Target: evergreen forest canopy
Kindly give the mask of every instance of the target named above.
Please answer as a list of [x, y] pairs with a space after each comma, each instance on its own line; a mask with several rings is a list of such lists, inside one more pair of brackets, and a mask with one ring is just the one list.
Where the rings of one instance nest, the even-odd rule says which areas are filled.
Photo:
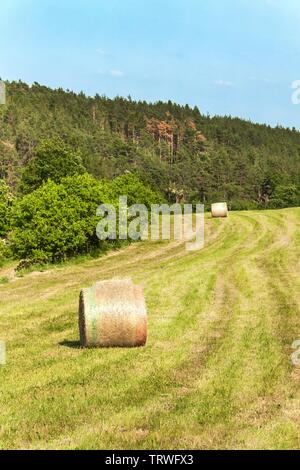
[[[208, 203], [227, 199], [232, 209], [243, 209], [261, 207], [281, 207], [299, 205], [300, 173], [300, 133], [295, 130], [256, 124], [229, 116], [213, 117], [203, 115], [197, 107], [181, 106], [170, 101], [151, 103], [118, 97], [113, 99], [98, 95], [90, 97], [61, 89], [53, 90], [35, 83], [31, 86], [20, 82], [6, 82], [7, 94], [7, 104], [0, 106], [0, 176], [16, 196], [32, 192], [47, 179], [47, 170], [52, 180], [59, 179], [53, 165], [45, 166], [52, 148], [52, 158], [57, 167], [65, 166], [61, 178], [86, 171], [97, 179], [111, 180], [127, 172], [134, 172], [144, 184], [148, 185], [170, 201]], [[43, 152], [39, 149], [44, 148], [44, 161], [35, 157]]]

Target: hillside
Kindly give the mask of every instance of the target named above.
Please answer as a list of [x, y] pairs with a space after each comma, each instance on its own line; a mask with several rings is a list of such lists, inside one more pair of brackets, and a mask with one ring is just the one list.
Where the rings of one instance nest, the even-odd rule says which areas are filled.
[[300, 171], [300, 133], [294, 130], [258, 125], [229, 117], [214, 117], [204, 116], [197, 107], [180, 106], [171, 102], [146, 103], [120, 98], [111, 99], [98, 95], [93, 98], [60, 89], [52, 90], [36, 83], [31, 87], [21, 82], [7, 83], [7, 104], [0, 107], [0, 178], [4, 179], [16, 190], [22, 169], [27, 166], [32, 157], [35, 147], [44, 139], [60, 137], [82, 155], [85, 168], [95, 177], [112, 179], [127, 170], [136, 172], [144, 182], [154, 187], [171, 200], [208, 203], [220, 199], [227, 199], [233, 208], [248, 208], [257, 205], [274, 207], [299, 205]]
[[[235, 212], [226, 220], [206, 218], [206, 247], [200, 252], [186, 252], [183, 244], [171, 242], [142, 242], [92, 261], [79, 262], [41, 273], [32, 273], [17, 279], [12, 266], [1, 269], [0, 295], [0, 339], [7, 341], [8, 363], [0, 369], [0, 448], [117, 449], [197, 449], [261, 449], [298, 449], [300, 444], [300, 369], [291, 364], [292, 343], [300, 338], [299, 255], [300, 209], [288, 210]], [[130, 277], [144, 286], [149, 316], [149, 340], [146, 348], [136, 349], [81, 350], [78, 346], [77, 315], [79, 289], [100, 280], [113, 277]]]

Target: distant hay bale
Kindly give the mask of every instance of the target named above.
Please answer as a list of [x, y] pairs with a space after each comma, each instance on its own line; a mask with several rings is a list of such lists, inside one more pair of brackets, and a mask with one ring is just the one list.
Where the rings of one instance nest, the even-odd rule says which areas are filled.
[[140, 286], [134, 285], [130, 279], [112, 280], [99, 282], [90, 288], [81, 290], [79, 305], [79, 319], [80, 341], [82, 347], [136, 347], [145, 345], [147, 338], [147, 313], [143, 290]]
[[228, 209], [226, 201], [221, 203], [215, 203], [211, 205], [211, 213], [213, 218], [219, 218], [224, 217], [222, 218], [228, 217]]

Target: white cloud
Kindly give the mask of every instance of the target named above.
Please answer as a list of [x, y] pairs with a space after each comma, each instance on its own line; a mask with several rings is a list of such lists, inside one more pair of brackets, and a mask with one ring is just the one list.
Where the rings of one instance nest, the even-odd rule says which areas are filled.
[[120, 70], [112, 69], [114, 70], [110, 70], [109, 73], [111, 76], [116, 77], [120, 77], [124, 76], [124, 72], [123, 72]]
[[227, 87], [234, 86], [234, 83], [232, 81], [224, 80], [216, 80], [215, 79], [214, 84], [218, 86], [222, 86]]

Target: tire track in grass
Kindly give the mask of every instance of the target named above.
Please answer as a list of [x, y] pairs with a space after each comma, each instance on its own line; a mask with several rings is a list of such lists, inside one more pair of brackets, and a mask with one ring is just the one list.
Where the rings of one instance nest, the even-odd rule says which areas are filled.
[[[276, 336], [281, 353], [277, 363], [271, 368], [270, 375], [278, 378], [277, 386], [263, 403], [263, 411], [258, 421], [260, 428], [248, 433], [248, 439], [252, 447], [278, 449], [284, 449], [299, 448], [300, 424], [300, 403], [299, 382], [300, 378], [299, 369], [292, 366], [291, 359], [291, 346], [294, 340], [300, 336], [300, 318], [299, 283], [300, 275], [297, 254], [299, 254], [299, 240], [296, 235], [299, 231], [299, 223], [291, 219], [288, 210], [284, 213], [285, 219], [284, 230], [276, 244], [268, 250], [268, 254], [263, 265], [261, 263], [260, 268], [266, 280], [270, 294], [270, 304], [273, 308], [273, 332]], [[283, 376], [280, 382], [280, 371]]]
[[[236, 280], [239, 293], [248, 293], [248, 299], [241, 296], [241, 307], [238, 315], [233, 316], [232, 329], [227, 342], [227, 348], [224, 352], [225, 359], [219, 356], [210, 368], [211, 378], [204, 389], [204, 396], [202, 387], [202, 404], [201, 408], [204, 419], [199, 419], [204, 428], [201, 433], [201, 426], [195, 427], [200, 435], [194, 440], [195, 444], [203, 448], [249, 448], [272, 447], [267, 430], [260, 430], [272, 416], [276, 415], [281, 406], [279, 398], [280, 384], [287, 380], [288, 358], [286, 351], [282, 351], [281, 339], [275, 333], [278, 320], [274, 318], [274, 312], [281, 307], [282, 303], [269, 288], [269, 276], [257, 269], [258, 253], [243, 267], [244, 273], [244, 282], [240, 272]], [[277, 447], [292, 446], [296, 443], [296, 433], [286, 432], [286, 442], [277, 442]], [[278, 272], [271, 261], [269, 271], [277, 284]], [[267, 247], [264, 263], [269, 259], [271, 247]], [[274, 241], [275, 251], [278, 251], [278, 242]], [[223, 408], [227, 409], [228, 413], [223, 413]], [[267, 440], [269, 445], [263, 445]], [[248, 427], [248, 432], [243, 430]], [[283, 235], [281, 231], [279, 238]], [[247, 412], [243, 413], [244, 408]]]
[[[202, 404], [198, 388], [195, 397], [195, 404], [192, 400], [192, 411], [189, 401], [189, 397], [184, 397], [192, 417], [199, 401], [200, 401], [200, 411], [197, 415], [197, 420], [203, 427], [202, 438], [196, 439], [197, 445], [204, 448], [210, 448], [213, 440], [216, 447], [216, 436], [220, 433], [222, 441], [224, 437], [222, 430], [224, 426], [218, 426], [222, 422], [228, 425], [232, 416], [236, 414], [238, 400], [235, 392], [243, 375], [240, 372], [248, 362], [239, 358], [248, 357], [248, 350], [250, 347], [250, 361], [253, 353], [251, 338], [254, 335], [253, 339], [260, 344], [260, 341], [268, 343], [269, 337], [272, 337], [272, 329], [263, 324], [265, 320], [261, 319], [262, 323], [261, 328], [263, 336], [255, 334], [258, 325], [257, 319], [253, 324], [253, 319], [248, 317], [247, 309], [244, 313], [245, 318], [241, 322], [240, 313], [241, 307], [237, 306], [237, 301], [235, 307], [236, 312], [230, 321], [231, 327], [231, 331], [228, 338], [223, 343], [223, 348], [226, 347], [227, 351], [221, 350], [216, 358], [212, 358], [213, 363], [208, 369], [208, 378], [207, 387], [202, 396]], [[239, 287], [239, 279], [232, 278], [231, 282], [240, 288], [236, 291], [237, 296], [241, 297], [239, 293], [245, 291], [245, 282]], [[264, 251], [269, 244], [270, 238], [267, 233], [263, 244], [261, 238], [259, 241], [260, 250]], [[166, 424], [168, 429], [174, 429], [174, 421], [176, 419], [172, 413], [172, 420]], [[256, 284], [254, 289], [249, 289], [248, 295], [251, 301], [257, 290]], [[233, 338], [236, 330], [240, 333], [234, 341]], [[251, 392], [253, 385], [253, 380], [247, 390]], [[179, 445], [174, 436], [173, 438], [174, 446]], [[209, 432], [209, 426], [215, 427], [214, 431]], [[198, 434], [202, 426], [196, 426]], [[182, 446], [182, 432], [179, 438]], [[256, 304], [253, 313], [255, 319], [256, 309]], [[231, 354], [234, 349], [238, 350], [235, 354]], [[263, 345], [263, 350], [262, 355], [264, 355], [265, 345]], [[179, 404], [178, 409], [182, 408], [182, 403]], [[232, 271], [234, 274], [234, 266], [232, 266]], [[186, 427], [191, 428], [191, 423]], [[227, 428], [225, 433], [229, 434]], [[218, 446], [222, 447], [221, 442]], [[191, 439], [188, 444], [191, 445]], [[203, 434], [206, 435], [204, 440]], [[267, 333], [263, 330], [267, 329]], [[227, 378], [231, 378], [230, 382]], [[242, 303], [243, 299], [239, 301]]]
[[[210, 407], [209, 403], [211, 399], [213, 403], [218, 403], [218, 399], [221, 405], [220, 409], [223, 416], [227, 414], [225, 412], [227, 408], [229, 415], [231, 412], [228, 406], [228, 395], [229, 391], [221, 388], [220, 391], [219, 396], [213, 396], [213, 400], [210, 393], [207, 394], [207, 403], [203, 399], [203, 404], [202, 411], [201, 415], [206, 424], [209, 422], [210, 411], [204, 409]], [[238, 296], [238, 292], [232, 286], [236, 283], [231, 278], [230, 272], [233, 272], [235, 262], [236, 264], [237, 255], [235, 252], [232, 257], [232, 263], [229, 269], [224, 272], [224, 276], [227, 280], [228, 290], [228, 295], [226, 300], [227, 304], [226, 305], [234, 304]], [[187, 396], [183, 399], [186, 404], [185, 405], [181, 402], [178, 406], [178, 409], [188, 407], [188, 403], [190, 398], [191, 397]], [[225, 371], [231, 374], [233, 369], [233, 365], [231, 364]], [[227, 340], [226, 338], [227, 332], [219, 350], [222, 351], [223, 345]], [[215, 367], [217, 376], [220, 372], [220, 368], [216, 365]], [[197, 402], [199, 400], [198, 393], [198, 387], [195, 393]], [[264, 241], [266, 245], [269, 242], [268, 237], [264, 235], [265, 240]], [[262, 245], [261, 239], [255, 242]], [[190, 412], [192, 416], [193, 415], [192, 411], [188, 410], [187, 414], [188, 416]], [[232, 318], [230, 318], [229, 325], [233, 322]], [[210, 371], [210, 367], [206, 366], [205, 370], [208, 368]], [[209, 364], [211, 359], [209, 357], [208, 364]], [[197, 408], [195, 405], [195, 409], [193, 406], [193, 411]], [[188, 426], [188, 429], [191, 425], [191, 422]], [[176, 440], [174, 445], [176, 449]], [[170, 427], [172, 423], [168, 423]], [[253, 235], [252, 237], [251, 237], [253, 242]], [[182, 446], [182, 440], [181, 443]]]

